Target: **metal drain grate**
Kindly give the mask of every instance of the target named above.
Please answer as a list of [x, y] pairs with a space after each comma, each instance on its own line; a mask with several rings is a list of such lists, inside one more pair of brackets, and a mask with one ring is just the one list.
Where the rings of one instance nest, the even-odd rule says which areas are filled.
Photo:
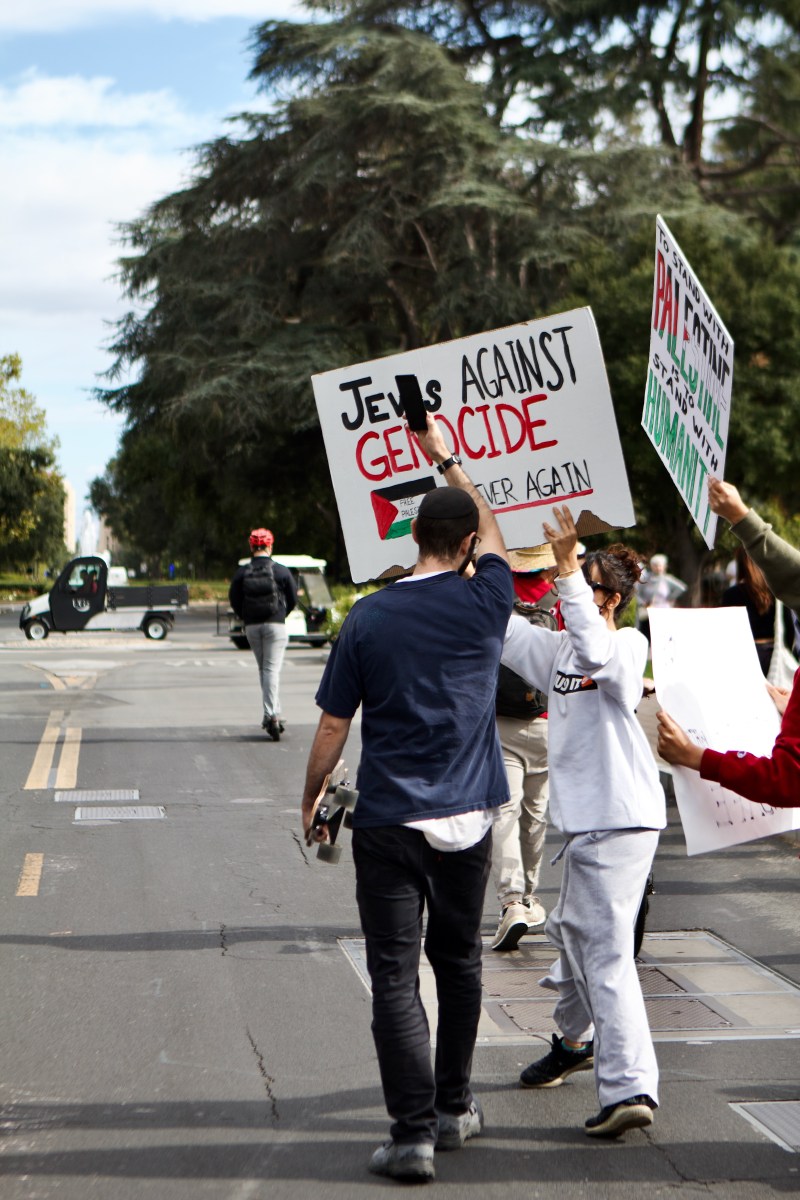
[[117, 806], [113, 807], [76, 807], [74, 819], [76, 822], [85, 821], [121, 821], [162, 819], [166, 817], [166, 809], [162, 806]]
[[700, 1000], [681, 995], [673, 998], [660, 998], [656, 999], [645, 997], [645, 1007], [651, 1031], [656, 1032], [679, 1031], [693, 1031], [732, 1028], [732, 1022], [726, 1019]]
[[57, 790], [54, 795], [54, 801], [59, 802], [68, 802], [82, 804], [127, 803], [139, 801], [140, 794], [138, 789], [102, 789], [100, 790]]
[[757, 1129], [783, 1148], [791, 1152], [800, 1152], [800, 1100], [788, 1101], [740, 1103], [732, 1104], [731, 1108], [742, 1116]]
[[[483, 976], [483, 990], [485, 994], [493, 998], [503, 998], [530, 997], [534, 989], [538, 990], [538, 980], [547, 973], [544, 969], [540, 971], [533, 971], [525, 974], [519, 973], [515, 976], [510, 972], [485, 972]], [[552, 1000], [548, 1001], [552, 1008]]]
[[662, 996], [685, 993], [686, 989], [680, 985], [663, 971], [653, 967], [638, 965], [638, 976], [642, 992], [645, 997], [656, 995]]
[[557, 1030], [553, 1018], [553, 999], [543, 999], [516, 1003], [502, 1004], [498, 1006], [502, 1015], [509, 1019], [515, 1028], [526, 1034], [550, 1034]]

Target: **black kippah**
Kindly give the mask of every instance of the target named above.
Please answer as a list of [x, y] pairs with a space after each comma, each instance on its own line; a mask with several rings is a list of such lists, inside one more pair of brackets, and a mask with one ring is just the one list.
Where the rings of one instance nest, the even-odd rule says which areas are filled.
[[420, 505], [417, 516], [421, 518], [432, 519], [454, 519], [473, 518], [477, 530], [479, 518], [477, 506], [471, 496], [465, 490], [445, 486], [436, 488], [426, 493]]

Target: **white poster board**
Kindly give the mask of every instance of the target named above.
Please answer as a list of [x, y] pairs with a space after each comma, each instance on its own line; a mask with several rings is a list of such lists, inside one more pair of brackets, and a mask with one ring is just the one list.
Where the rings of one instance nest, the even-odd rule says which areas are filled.
[[446, 443], [462, 458], [465, 469], [495, 513], [509, 548], [544, 543], [543, 519], [553, 523], [553, 505], [569, 504], [581, 536], [634, 524], [634, 513], [602, 353], [591, 309], [585, 308], [315, 375], [312, 382], [353, 580], [358, 583], [407, 571], [417, 560], [409, 526], [426, 491], [446, 484], [406, 428], [397, 396], [396, 375], [416, 375], [427, 408], [442, 425]]
[[[766, 688], [744, 606], [714, 609], [649, 609], [654, 680], [660, 706], [674, 718], [698, 745], [720, 751], [741, 750], [762, 756], [770, 756], [781, 722]], [[675, 792], [689, 856], [785, 832], [800, 826], [800, 809], [777, 809], [745, 799], [715, 783], [701, 779], [699, 772], [678, 766], [672, 767]]]
[[710, 549], [714, 546], [717, 518], [708, 505], [708, 474], [723, 478], [731, 405], [734, 343], [727, 330], [661, 216], [657, 216], [654, 290], [651, 316], [650, 355], [642, 424]]

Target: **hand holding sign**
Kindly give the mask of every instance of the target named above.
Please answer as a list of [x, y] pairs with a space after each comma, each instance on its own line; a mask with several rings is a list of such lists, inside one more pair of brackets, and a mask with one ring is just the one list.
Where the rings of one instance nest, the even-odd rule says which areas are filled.
[[703, 749], [692, 741], [678, 723], [662, 709], [656, 714], [659, 724], [657, 749], [660, 756], [667, 762], [674, 765], [685, 766], [699, 771], [703, 753]]
[[708, 485], [709, 504], [713, 512], [727, 520], [731, 524], [736, 524], [746, 516], [749, 510], [742, 500], [738, 491], [733, 485], [711, 476]]

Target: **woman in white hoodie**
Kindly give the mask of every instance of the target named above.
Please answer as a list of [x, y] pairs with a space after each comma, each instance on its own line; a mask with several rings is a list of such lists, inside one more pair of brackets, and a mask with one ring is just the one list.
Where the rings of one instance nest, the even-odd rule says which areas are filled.
[[572, 1073], [594, 1067], [601, 1112], [584, 1123], [588, 1136], [617, 1137], [627, 1129], [651, 1125], [658, 1098], [658, 1069], [633, 955], [634, 924], [666, 814], [658, 769], [634, 710], [641, 698], [648, 643], [634, 628], [617, 629], [616, 620], [632, 597], [640, 572], [636, 553], [620, 544], [589, 554], [582, 570], [577, 558], [577, 533], [568, 507], [554, 509], [560, 529], [543, 524], [558, 565], [557, 587], [566, 629], [557, 633], [512, 616], [501, 661], [549, 696], [550, 818], [565, 837], [561, 893], [544, 929], [560, 956], [542, 984], [559, 992], [554, 1018], [562, 1036], [553, 1035], [551, 1052], [521, 1073], [522, 1087], [556, 1087]]

